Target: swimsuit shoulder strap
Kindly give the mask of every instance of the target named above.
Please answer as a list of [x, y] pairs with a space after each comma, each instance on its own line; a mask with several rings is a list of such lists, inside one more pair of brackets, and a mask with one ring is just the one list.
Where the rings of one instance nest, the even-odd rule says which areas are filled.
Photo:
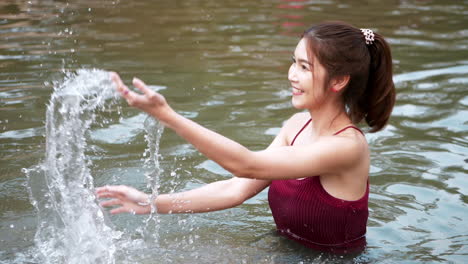
[[350, 125], [348, 126], [347, 126], [333, 134], [333, 135], [337, 135], [346, 130], [350, 128], [352, 128], [358, 131], [363, 135], [365, 134], [360, 130], [360, 129], [355, 126], [351, 125]]
[[299, 131], [295, 136], [293, 140], [290, 145], [292, 146], [294, 143], [296, 139], [299, 135], [307, 126], [312, 120], [312, 119], [311, 117]]
[[[354, 129], [358, 131], [363, 135], [365, 135], [362, 130], [361, 131], [358, 127], [351, 125], [345, 127], [333, 134], [333, 135], [337, 135], [350, 128]], [[309, 124], [312, 120], [312, 118], [310, 118], [298, 132], [295, 136], [290, 145], [292, 146], [297, 138], [301, 133]]]

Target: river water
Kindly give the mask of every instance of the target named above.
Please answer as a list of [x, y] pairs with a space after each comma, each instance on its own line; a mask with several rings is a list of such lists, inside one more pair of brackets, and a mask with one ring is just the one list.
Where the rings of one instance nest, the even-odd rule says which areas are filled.
[[[264, 191], [241, 206], [220, 212], [192, 215], [136, 216], [130, 215], [104, 216], [103, 228], [95, 231], [91, 228], [76, 241], [56, 247], [56, 253], [71, 252], [66, 261], [60, 260], [55, 263], [92, 263], [86, 251], [70, 251], [81, 240], [100, 239], [100, 245], [110, 245], [104, 263], [467, 263], [468, 254], [468, 92], [468, 1], [459, 0], [439, 1], [312, 1], [264, 0], [112, 1], [37, 1], [5, 0], [0, 5], [0, 263], [43, 263], [47, 258], [43, 256], [37, 234], [56, 223], [44, 223], [30, 196], [31, 184], [24, 172], [46, 161], [46, 112], [54, 90], [69, 73], [81, 69], [88, 73], [94, 69], [118, 71], [127, 83], [136, 75], [161, 92], [178, 112], [254, 150], [268, 146], [284, 120], [293, 114], [287, 77], [291, 55], [302, 31], [310, 25], [325, 20], [343, 20], [360, 27], [372, 28], [387, 37], [393, 53], [397, 101], [390, 123], [383, 132], [367, 135], [372, 153], [370, 208], [366, 251], [354, 256], [334, 256], [310, 251], [277, 235]], [[147, 116], [118, 101], [108, 108], [97, 112], [97, 122], [86, 131], [87, 144], [84, 153], [89, 165], [90, 185], [127, 184], [148, 192], [156, 185], [159, 192], [178, 192], [231, 176], [168, 129], [163, 132], [158, 150], [149, 148]], [[148, 179], [148, 161], [156, 150], [158, 154], [159, 177], [157, 182]], [[106, 243], [106, 231], [112, 239]]]

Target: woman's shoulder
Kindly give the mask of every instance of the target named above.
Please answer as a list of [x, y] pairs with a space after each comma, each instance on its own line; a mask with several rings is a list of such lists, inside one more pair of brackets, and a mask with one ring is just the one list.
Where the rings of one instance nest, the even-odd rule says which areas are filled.
[[285, 122], [282, 129], [287, 143], [287, 145], [289, 145], [292, 139], [297, 133], [307, 122], [310, 118], [311, 118], [309, 113], [307, 112], [301, 112], [293, 115]]
[[310, 113], [306, 112], [298, 112], [300, 113], [296, 113], [289, 118], [286, 123], [285, 126], [296, 128], [298, 126], [302, 126], [311, 118]]

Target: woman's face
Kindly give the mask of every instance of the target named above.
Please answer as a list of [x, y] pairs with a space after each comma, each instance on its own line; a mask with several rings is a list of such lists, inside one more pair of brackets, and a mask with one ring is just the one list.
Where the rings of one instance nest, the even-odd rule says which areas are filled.
[[311, 54], [311, 62], [309, 59], [306, 47], [307, 43], [307, 39], [302, 38], [298, 44], [294, 52], [293, 58], [293, 62], [289, 69], [288, 78], [292, 86], [292, 103], [295, 108], [300, 109], [311, 109], [319, 107], [324, 98], [326, 93], [323, 86], [326, 72], [324, 67], [319, 63], [314, 54]]

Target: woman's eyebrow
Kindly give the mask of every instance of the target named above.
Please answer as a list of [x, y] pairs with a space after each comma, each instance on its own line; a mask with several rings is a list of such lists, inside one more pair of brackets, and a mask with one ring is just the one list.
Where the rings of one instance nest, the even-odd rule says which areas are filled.
[[[303, 59], [298, 58], [300, 59], [297, 59], [298, 62], [305, 63], [310, 65], [313, 66], [313, 63], [311, 63], [307, 60]], [[296, 60], [296, 58], [293, 54], [292, 58], [295, 60]]]

